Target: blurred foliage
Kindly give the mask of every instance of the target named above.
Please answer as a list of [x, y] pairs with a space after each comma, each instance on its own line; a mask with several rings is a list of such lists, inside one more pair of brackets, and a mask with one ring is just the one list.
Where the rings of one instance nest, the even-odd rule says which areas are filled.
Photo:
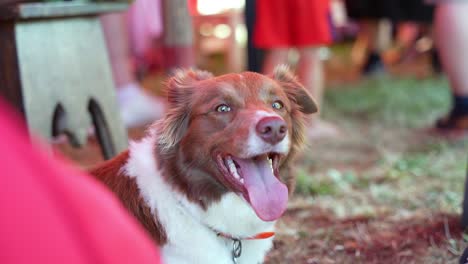
[[438, 78], [421, 80], [408, 78], [404, 79], [396, 79], [389, 77], [382, 77], [378, 78], [373, 78], [356, 84], [346, 85], [337, 89], [329, 89], [326, 94], [324, 108], [325, 115], [340, 115], [348, 117], [367, 120], [371, 122], [377, 121], [387, 125], [413, 127], [421, 127], [429, 124], [439, 117], [449, 109], [450, 101], [450, 94], [447, 81], [442, 78]]

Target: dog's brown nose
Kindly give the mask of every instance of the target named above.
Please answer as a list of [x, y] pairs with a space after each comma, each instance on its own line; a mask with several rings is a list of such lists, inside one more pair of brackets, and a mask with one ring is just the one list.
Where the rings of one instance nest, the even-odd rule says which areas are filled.
[[259, 136], [265, 141], [273, 145], [279, 143], [285, 136], [287, 131], [287, 127], [285, 121], [279, 117], [265, 117], [258, 122], [256, 126], [256, 131]]

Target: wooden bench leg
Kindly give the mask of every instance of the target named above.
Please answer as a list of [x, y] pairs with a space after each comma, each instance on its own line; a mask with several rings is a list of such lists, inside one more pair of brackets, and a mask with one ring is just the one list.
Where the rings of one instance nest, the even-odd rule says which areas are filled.
[[89, 105], [89, 111], [91, 115], [92, 121], [95, 128], [97, 138], [101, 148], [101, 151], [105, 159], [109, 159], [116, 155], [115, 145], [112, 140], [112, 136], [105, 117], [100, 107], [95, 101], [91, 101]]
[[[75, 148], [79, 148], [85, 145], [87, 141], [87, 137], [88, 137], [86, 129], [82, 131], [79, 129], [75, 130], [70, 126], [69, 119], [70, 118], [63, 107], [62, 104], [58, 103], [54, 111], [52, 119], [52, 131], [51, 138], [56, 137], [62, 134], [66, 135], [71, 145]], [[49, 135], [48, 131], [46, 131], [41, 134], [47, 133], [45, 135]]]

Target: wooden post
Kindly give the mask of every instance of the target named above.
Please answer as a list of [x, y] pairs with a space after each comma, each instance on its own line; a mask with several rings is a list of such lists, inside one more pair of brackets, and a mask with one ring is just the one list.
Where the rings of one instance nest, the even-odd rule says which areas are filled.
[[194, 67], [193, 40], [192, 18], [191, 17], [188, 10], [187, 0], [162, 0], [163, 19], [164, 29], [163, 39], [165, 67], [168, 72], [172, 72], [176, 68], [185, 68]]
[[245, 20], [247, 31], [248, 36], [247, 37], [247, 70], [260, 73], [262, 72], [264, 57], [264, 50], [255, 47], [253, 41], [254, 32], [255, 16], [255, 8], [256, 0], [245, 0]]
[[467, 168], [465, 182], [464, 198], [463, 203], [462, 211], [461, 224], [463, 229], [464, 229], [468, 227], [468, 165], [467, 163]]

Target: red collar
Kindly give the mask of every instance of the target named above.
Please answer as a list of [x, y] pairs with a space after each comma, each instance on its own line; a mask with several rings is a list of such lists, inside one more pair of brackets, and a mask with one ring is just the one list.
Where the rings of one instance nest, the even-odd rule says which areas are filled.
[[259, 233], [255, 235], [247, 237], [234, 237], [228, 234], [221, 232], [217, 232], [217, 235], [222, 237], [234, 240], [257, 240], [270, 238], [274, 236], [275, 234], [275, 232], [265, 232]]
[[270, 238], [275, 235], [275, 232], [265, 232], [259, 233], [255, 235], [247, 237], [234, 237], [228, 234], [221, 232], [216, 232], [217, 236], [232, 240], [232, 250], [231, 252], [232, 256], [232, 260], [234, 264], [237, 263], [238, 258], [241, 256], [242, 252], [242, 240], [252, 240], [265, 239]]

